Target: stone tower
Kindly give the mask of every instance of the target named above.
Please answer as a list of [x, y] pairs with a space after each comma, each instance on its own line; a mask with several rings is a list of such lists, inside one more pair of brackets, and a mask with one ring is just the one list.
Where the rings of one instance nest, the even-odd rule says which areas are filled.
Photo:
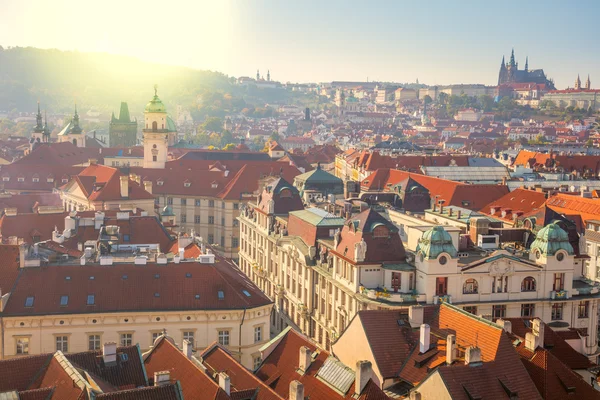
[[167, 128], [167, 113], [166, 108], [157, 95], [157, 85], [154, 86], [155, 94], [152, 100], [146, 105], [144, 113], [143, 143], [144, 147], [144, 168], [151, 168], [164, 169], [168, 153], [168, 140], [169, 132]]

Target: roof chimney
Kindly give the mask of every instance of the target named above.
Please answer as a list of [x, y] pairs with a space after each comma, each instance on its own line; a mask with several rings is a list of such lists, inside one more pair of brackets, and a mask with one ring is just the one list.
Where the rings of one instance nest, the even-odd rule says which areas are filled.
[[128, 182], [129, 180], [128, 176], [120, 176], [120, 191], [121, 197], [127, 198], [128, 196], [129, 198], [129, 191]]
[[105, 364], [111, 363], [115, 363], [116, 361], [116, 350], [117, 346], [115, 342], [108, 342], [103, 344], [103, 348], [102, 352], [103, 360]]
[[224, 390], [228, 396], [229, 394], [230, 396], [230, 387], [231, 389], [230, 377], [224, 372], [220, 372], [218, 375], [218, 380], [220, 388]]
[[474, 366], [479, 365], [482, 363], [481, 354], [481, 349], [477, 347], [473, 346], [470, 346], [466, 349], [465, 354], [465, 364], [467, 365]]
[[424, 307], [416, 305], [414, 305], [409, 307], [409, 322], [412, 328], [416, 328], [423, 324], [424, 318]]
[[451, 334], [447, 336], [446, 341], [446, 364], [451, 365], [454, 361], [456, 357], [456, 336]]
[[428, 351], [430, 346], [430, 326], [427, 324], [421, 324], [420, 327], [420, 339], [419, 343], [420, 347], [420, 353], [422, 354]]
[[299, 367], [298, 367], [302, 374], [306, 373], [307, 369], [310, 367], [312, 360], [312, 354], [311, 350], [307, 347], [306, 346], [302, 346], [299, 350]]
[[304, 400], [304, 385], [300, 382], [296, 380], [290, 382], [289, 391], [289, 400]]
[[532, 331], [527, 333], [525, 339], [526, 348], [534, 352], [537, 347], [544, 347], [544, 323], [538, 318], [536, 318], [531, 321]]
[[361, 361], [357, 361], [356, 365], [355, 378], [355, 393], [358, 397], [362, 393], [369, 380], [370, 380], [373, 374], [371, 361], [362, 360]]
[[183, 354], [189, 359], [191, 359], [192, 355], [193, 346], [190, 340], [185, 339], [184, 341], [183, 339]]
[[144, 186], [144, 188], [148, 193], [152, 194], [152, 188], [153, 184], [152, 181], [148, 181], [148, 180], [143, 182]]
[[412, 391], [410, 394], [410, 400], [421, 400], [421, 393], [420, 393], [416, 391]]
[[158, 371], [154, 373], [154, 386], [159, 386], [167, 384], [171, 383], [170, 382], [170, 371], [166, 370], [167, 371]]
[[497, 319], [496, 322], [496, 324], [502, 326], [504, 331], [505, 331], [508, 333], [512, 333], [512, 325], [511, 321], [501, 319]]

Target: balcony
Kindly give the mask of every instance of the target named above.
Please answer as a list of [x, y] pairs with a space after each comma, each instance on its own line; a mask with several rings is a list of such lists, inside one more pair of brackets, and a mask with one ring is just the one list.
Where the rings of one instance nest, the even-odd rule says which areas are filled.
[[569, 295], [568, 291], [564, 290], [559, 290], [561, 291], [551, 291], [550, 294], [550, 298], [554, 300], [565, 300], [569, 299]]
[[447, 303], [452, 304], [451, 295], [438, 295], [440, 296], [435, 296], [433, 297], [434, 303], [435, 304]]
[[360, 289], [362, 295], [370, 299], [377, 301], [383, 301], [393, 303], [408, 303], [425, 302], [426, 298], [425, 294], [411, 293], [402, 293], [390, 292], [385, 289], [381, 290], [380, 288], [374, 289], [369, 289], [362, 287]]

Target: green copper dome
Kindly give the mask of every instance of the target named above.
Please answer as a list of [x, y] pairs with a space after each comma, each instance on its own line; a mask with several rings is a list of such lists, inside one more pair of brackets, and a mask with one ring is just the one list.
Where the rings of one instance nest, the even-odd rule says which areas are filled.
[[457, 257], [457, 251], [453, 244], [452, 239], [449, 233], [445, 231], [443, 227], [438, 225], [431, 228], [423, 233], [422, 237], [419, 241], [416, 251], [422, 254], [425, 259], [435, 259], [442, 253], [447, 253], [452, 257]]
[[531, 251], [534, 252], [538, 249], [542, 255], [554, 255], [559, 250], [564, 250], [569, 254], [574, 254], [573, 248], [569, 241], [567, 232], [560, 227], [556, 222], [553, 222], [544, 227], [537, 233], [536, 238], [531, 245]]
[[150, 113], [166, 113], [166, 107], [158, 97], [157, 94], [157, 87], [156, 84], [154, 88], [155, 90], [155, 94], [153, 98], [145, 107], [145, 112]]

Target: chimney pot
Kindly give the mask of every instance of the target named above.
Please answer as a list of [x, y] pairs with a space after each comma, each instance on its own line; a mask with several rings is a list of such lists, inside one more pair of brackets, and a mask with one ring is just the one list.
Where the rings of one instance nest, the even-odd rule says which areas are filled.
[[496, 324], [502, 326], [504, 331], [505, 331], [508, 333], [512, 333], [512, 325], [511, 321], [509, 321], [501, 319], [497, 319], [496, 322]]
[[419, 341], [420, 349], [420, 353], [422, 354], [428, 351], [430, 346], [430, 326], [427, 324], [421, 324], [420, 327], [420, 343]]
[[304, 385], [300, 382], [296, 380], [290, 382], [289, 391], [289, 400], [304, 400]]
[[148, 193], [152, 194], [152, 185], [153, 187], [152, 181], [144, 181], [144, 188]]
[[451, 334], [447, 336], [446, 341], [446, 364], [451, 365], [454, 361], [456, 357], [456, 336]]
[[128, 198], [129, 196], [129, 187], [128, 183], [129, 181], [129, 177], [127, 176], [120, 176], [120, 191], [121, 197]]
[[409, 322], [412, 328], [416, 328], [421, 326], [422, 323], [423, 325], [424, 315], [424, 307], [416, 305], [414, 305], [409, 307]]
[[218, 376], [219, 386], [225, 391], [227, 395], [230, 395], [230, 385], [231, 387], [230, 378], [225, 372], [220, 372]]
[[362, 393], [369, 380], [370, 380], [373, 374], [371, 361], [361, 360], [356, 363], [355, 389], [355, 393], [358, 397]]
[[115, 342], [108, 342], [103, 344], [103, 360], [105, 364], [110, 363], [116, 362], [116, 353], [117, 346]]
[[312, 360], [312, 352], [308, 347], [304, 346], [301, 346], [299, 352], [299, 369], [302, 373], [306, 373], [307, 369], [310, 367]]
[[185, 356], [189, 359], [193, 358], [192, 357], [193, 346], [191, 342], [188, 340], [183, 340], [183, 352]]
[[465, 364], [473, 366], [481, 363], [482, 362], [481, 355], [481, 349], [477, 347], [473, 346], [469, 346], [466, 350], [465, 355]]

